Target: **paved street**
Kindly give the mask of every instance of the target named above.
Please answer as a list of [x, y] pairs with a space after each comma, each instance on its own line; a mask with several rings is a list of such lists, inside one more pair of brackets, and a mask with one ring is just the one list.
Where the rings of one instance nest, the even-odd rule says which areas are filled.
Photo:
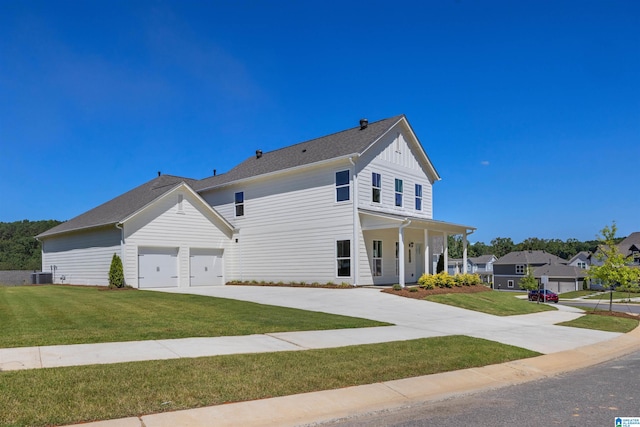
[[622, 358], [555, 377], [465, 396], [459, 396], [448, 400], [418, 404], [401, 410], [388, 411], [320, 425], [335, 427], [411, 427], [472, 426], [483, 427], [508, 426], [528, 427], [557, 426], [574, 427], [614, 427], [614, 416], [640, 417], [640, 389], [637, 385], [640, 381], [640, 352], [636, 352]]

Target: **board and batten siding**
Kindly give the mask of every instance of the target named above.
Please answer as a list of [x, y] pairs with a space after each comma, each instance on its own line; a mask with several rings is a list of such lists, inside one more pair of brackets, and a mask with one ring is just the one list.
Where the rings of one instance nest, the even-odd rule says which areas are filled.
[[[337, 277], [336, 240], [353, 240], [353, 187], [349, 201], [336, 203], [335, 172], [349, 169], [352, 174], [352, 167], [348, 161], [321, 167], [310, 167], [300, 171], [286, 172], [209, 191], [202, 194], [203, 198], [238, 229], [232, 243], [236, 250], [235, 259], [228, 279], [285, 282], [328, 283], [353, 282], [353, 274], [348, 278]], [[244, 191], [244, 216], [235, 218], [234, 193]]]
[[[231, 235], [221, 231], [226, 227], [218, 218], [212, 218], [212, 213], [188, 191], [178, 191], [169, 193], [147, 208], [127, 221], [123, 226], [125, 234], [124, 245], [125, 256], [123, 260], [126, 284], [138, 287], [138, 248], [178, 248], [178, 287], [188, 287], [190, 282], [189, 259], [191, 249], [223, 249], [223, 260], [233, 257], [227, 251], [231, 241]], [[181, 194], [183, 208], [179, 209], [178, 198]]]
[[112, 225], [108, 227], [88, 230], [65, 234], [64, 236], [44, 238], [42, 242], [42, 272], [51, 272], [51, 266], [56, 266], [54, 283], [64, 283], [82, 285], [108, 285], [109, 270], [114, 253], [121, 257], [121, 231]]
[[[433, 214], [432, 205], [432, 187], [434, 180], [422, 166], [416, 155], [414, 147], [407, 143], [407, 133], [403, 130], [403, 126], [397, 125], [385, 135], [358, 160], [358, 186], [359, 190], [358, 205], [361, 208], [395, 214], [403, 214], [431, 219]], [[380, 203], [374, 203], [372, 199], [372, 172], [381, 174], [381, 198]], [[403, 180], [403, 207], [395, 206], [395, 178]], [[415, 210], [415, 184], [422, 184], [422, 211]]]

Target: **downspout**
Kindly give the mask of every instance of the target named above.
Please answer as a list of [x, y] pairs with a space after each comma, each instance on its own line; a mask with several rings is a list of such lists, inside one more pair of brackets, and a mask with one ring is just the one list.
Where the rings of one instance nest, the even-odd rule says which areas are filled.
[[399, 232], [398, 255], [399, 279], [399, 283], [402, 288], [406, 287], [405, 286], [405, 277], [404, 254], [405, 250], [404, 239], [404, 229], [411, 224], [411, 219], [410, 221], [407, 217], [399, 227]]
[[357, 176], [354, 158], [353, 156], [348, 158], [353, 168], [353, 221], [352, 219], [353, 225], [353, 267], [354, 271], [353, 278], [353, 286], [357, 286], [359, 281], [359, 235], [358, 231], [359, 229], [358, 222], [359, 224], [358, 209], [358, 193]]

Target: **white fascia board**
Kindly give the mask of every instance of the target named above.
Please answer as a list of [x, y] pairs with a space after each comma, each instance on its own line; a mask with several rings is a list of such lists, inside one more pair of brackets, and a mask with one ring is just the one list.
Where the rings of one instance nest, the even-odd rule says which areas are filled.
[[293, 173], [307, 168], [316, 167], [322, 167], [330, 164], [357, 158], [361, 155], [358, 152], [325, 160], [317, 162], [302, 165], [290, 168], [282, 169], [264, 174], [256, 175], [241, 179], [203, 188], [198, 190], [199, 193], [228, 186], [239, 184], [243, 184], [257, 179], [263, 179], [287, 173]]
[[223, 217], [186, 183], [183, 181], [141, 208], [128, 216], [115, 225], [121, 225], [138, 215], [162, 199], [168, 197], [181, 189], [186, 191], [193, 195], [212, 215], [220, 220], [227, 227], [230, 232], [236, 231], [232, 224]]
[[458, 233], [466, 233], [470, 234], [476, 231], [477, 228], [469, 226], [430, 219], [426, 219], [409, 215], [389, 214], [361, 209], [359, 209], [359, 213], [388, 220], [394, 223], [401, 223], [407, 220], [411, 221], [409, 228], [414, 228], [421, 225], [425, 228], [434, 231]]

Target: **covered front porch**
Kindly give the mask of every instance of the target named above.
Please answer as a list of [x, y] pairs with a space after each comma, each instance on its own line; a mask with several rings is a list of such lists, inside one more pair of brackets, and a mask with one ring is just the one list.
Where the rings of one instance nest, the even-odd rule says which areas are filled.
[[439, 257], [444, 256], [445, 272], [448, 261], [448, 251], [447, 236], [452, 235], [463, 235], [463, 272], [466, 273], [467, 257], [467, 237], [476, 230], [472, 227], [428, 219], [377, 212], [360, 209], [359, 213], [362, 235], [361, 248], [365, 249], [359, 258], [364, 261], [358, 271], [360, 276], [355, 278], [358, 284], [371, 284], [378, 285], [399, 284], [403, 287], [408, 283], [416, 283], [422, 274], [435, 274]]

